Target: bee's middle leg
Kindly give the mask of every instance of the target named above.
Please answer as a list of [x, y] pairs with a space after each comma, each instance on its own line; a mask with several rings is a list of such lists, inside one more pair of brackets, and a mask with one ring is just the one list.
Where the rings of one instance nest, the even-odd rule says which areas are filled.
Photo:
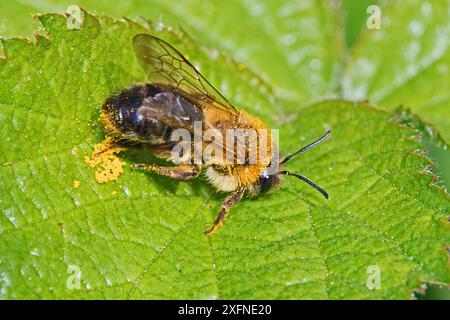
[[169, 166], [162, 166], [154, 164], [140, 163], [133, 164], [133, 168], [147, 170], [152, 171], [160, 175], [167, 176], [179, 180], [188, 180], [196, 178], [200, 173], [200, 167], [196, 165], [182, 165], [167, 167]]

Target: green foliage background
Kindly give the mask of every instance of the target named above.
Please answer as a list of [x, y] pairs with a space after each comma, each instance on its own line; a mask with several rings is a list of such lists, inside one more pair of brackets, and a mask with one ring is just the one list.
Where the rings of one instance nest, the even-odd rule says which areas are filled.
[[[421, 283], [449, 283], [448, 257], [445, 247], [450, 242], [447, 218], [449, 211], [448, 195], [437, 187], [427, 169], [440, 174], [443, 182], [450, 180], [449, 167], [449, 73], [442, 72], [449, 63], [449, 47], [439, 47], [439, 37], [449, 37], [447, 3], [431, 0], [432, 19], [426, 16], [430, 9], [417, 0], [382, 5], [384, 29], [375, 32], [364, 29], [368, 1], [345, 1], [342, 7], [333, 2], [275, 2], [237, 1], [210, 3], [191, 1], [170, 4], [164, 1], [129, 1], [112, 4], [108, 1], [81, 1], [76, 4], [101, 15], [134, 17], [137, 23], [86, 15], [81, 31], [67, 30], [65, 17], [45, 14], [32, 22], [30, 12], [63, 12], [71, 1], [44, 1], [34, 2], [9, 1], [0, 3], [0, 35], [28, 35], [39, 29], [36, 45], [10, 39], [3, 42], [7, 59], [0, 63], [0, 114], [2, 137], [6, 137], [0, 144], [0, 295], [4, 298], [410, 298]], [[117, 183], [99, 186], [82, 159], [103, 136], [97, 122], [99, 106], [108, 95], [145, 78], [134, 59], [130, 40], [135, 33], [150, 31], [168, 40], [199, 65], [203, 73], [237, 105], [262, 117], [270, 126], [281, 126], [281, 149], [292, 150], [323, 133], [324, 127], [333, 127], [333, 139], [290, 166], [293, 171], [303, 172], [331, 192], [332, 200], [328, 203], [296, 181], [286, 181], [279, 192], [243, 203], [235, 209], [225, 227], [209, 239], [201, 232], [213, 221], [222, 197], [202, 182], [180, 183], [126, 169]], [[366, 289], [367, 267], [375, 264], [381, 267], [383, 283], [380, 290]], [[66, 285], [69, 265], [81, 266], [81, 290], [70, 290]], [[155, 160], [137, 150], [125, 154], [126, 162]], [[435, 169], [420, 151], [425, 146], [432, 150], [428, 155], [440, 165]], [[419, 42], [420, 52], [403, 60], [401, 54], [415, 50]], [[346, 102], [338, 98], [370, 101], [377, 109], [364, 102]], [[82, 181], [79, 189], [72, 188], [74, 179]], [[135, 17], [153, 18], [156, 23]], [[419, 73], [410, 66], [420, 66]]]

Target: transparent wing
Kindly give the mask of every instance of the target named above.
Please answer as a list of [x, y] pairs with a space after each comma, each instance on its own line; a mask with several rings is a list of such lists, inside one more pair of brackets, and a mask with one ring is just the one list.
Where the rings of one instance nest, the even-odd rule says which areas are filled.
[[133, 38], [133, 43], [136, 56], [142, 68], [151, 82], [163, 82], [177, 86], [184, 91], [203, 101], [207, 101], [212, 100], [218, 103], [215, 107], [222, 107], [229, 112], [237, 110], [225, 97], [208, 82], [182, 54], [171, 45], [163, 40], [149, 34], [138, 34]]

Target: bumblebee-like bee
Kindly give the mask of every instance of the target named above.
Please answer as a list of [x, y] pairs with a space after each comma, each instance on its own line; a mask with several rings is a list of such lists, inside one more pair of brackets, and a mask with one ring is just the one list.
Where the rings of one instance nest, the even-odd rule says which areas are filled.
[[[223, 161], [202, 158], [201, 163], [190, 160], [171, 166], [164, 166], [146, 163], [137, 163], [132, 166], [137, 169], [149, 170], [161, 175], [180, 180], [189, 180], [198, 177], [203, 168], [207, 179], [217, 190], [230, 193], [222, 202], [221, 209], [213, 226], [205, 232], [208, 236], [215, 231], [225, 220], [230, 209], [243, 198], [245, 193], [253, 197], [279, 186], [281, 174], [294, 176], [308, 183], [328, 199], [328, 194], [322, 189], [304, 176], [278, 169], [279, 165], [315, 146], [329, 137], [329, 130], [321, 138], [292, 154], [280, 159], [274, 151], [274, 146], [271, 140], [270, 131], [264, 123], [256, 117], [237, 109], [205, 79], [187, 59], [171, 45], [160, 38], [147, 34], [137, 34], [133, 40], [135, 53], [150, 82], [136, 85], [108, 98], [104, 103], [100, 119], [108, 135], [119, 143], [141, 144], [157, 156], [171, 161], [173, 148], [179, 141], [173, 141], [172, 136], [175, 130], [184, 129], [190, 132], [195, 132], [195, 123], [201, 123], [202, 129], [214, 129], [226, 138], [228, 129], [253, 129], [256, 133], [256, 141], [260, 142], [263, 138], [260, 132], [264, 132], [266, 159], [250, 163], [246, 157], [253, 148], [247, 145], [245, 149], [244, 162], [238, 162], [235, 156], [231, 157], [231, 161], [225, 161], [225, 155], [229, 150], [229, 145], [222, 141], [220, 147], [224, 150]], [[270, 173], [269, 167], [274, 166], [278, 171]], [[195, 141], [191, 145], [195, 149]]]

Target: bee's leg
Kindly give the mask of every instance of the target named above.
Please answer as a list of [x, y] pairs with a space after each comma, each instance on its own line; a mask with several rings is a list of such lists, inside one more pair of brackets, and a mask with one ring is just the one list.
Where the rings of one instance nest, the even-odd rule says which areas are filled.
[[133, 168], [138, 169], [149, 170], [161, 175], [170, 177], [174, 179], [181, 180], [188, 180], [196, 178], [200, 174], [200, 170], [199, 166], [195, 165], [181, 165], [169, 167], [154, 164], [140, 163], [133, 164]]
[[208, 236], [209, 236], [221, 226], [227, 217], [229, 209], [230, 209], [239, 202], [242, 198], [244, 194], [245, 190], [245, 188], [240, 188], [225, 198], [222, 203], [222, 207], [215, 221], [213, 226], [204, 233]]

